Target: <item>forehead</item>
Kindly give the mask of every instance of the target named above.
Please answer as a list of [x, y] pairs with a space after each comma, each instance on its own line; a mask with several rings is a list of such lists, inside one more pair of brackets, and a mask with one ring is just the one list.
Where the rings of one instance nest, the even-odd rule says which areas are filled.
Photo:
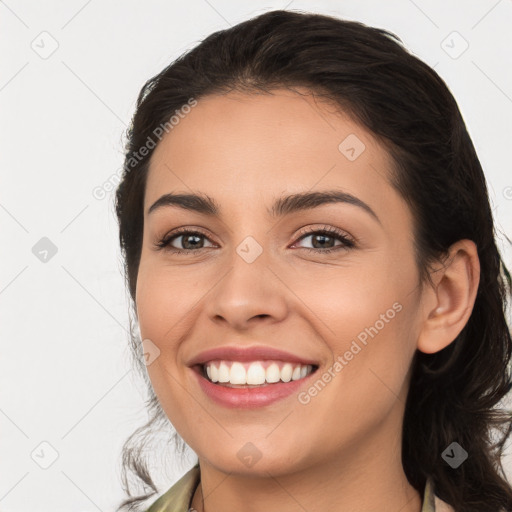
[[270, 202], [266, 198], [288, 193], [335, 188], [356, 195], [366, 202], [374, 204], [376, 210], [387, 208], [382, 197], [385, 190], [400, 200], [387, 181], [392, 164], [389, 155], [372, 134], [331, 103], [323, 101], [302, 90], [301, 94], [281, 88], [269, 94], [250, 94], [235, 92], [201, 98], [162, 139], [152, 154], [146, 188], [145, 209], [163, 194], [174, 191], [185, 193], [201, 192], [215, 198], [218, 203], [235, 203], [244, 208], [258, 204], [264, 210]]

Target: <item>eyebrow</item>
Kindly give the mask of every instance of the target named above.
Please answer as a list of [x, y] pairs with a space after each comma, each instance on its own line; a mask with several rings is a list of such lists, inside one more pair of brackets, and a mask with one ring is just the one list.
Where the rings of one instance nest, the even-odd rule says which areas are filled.
[[[381, 225], [380, 219], [371, 207], [363, 201], [350, 193], [334, 190], [327, 191], [298, 193], [278, 198], [267, 212], [272, 218], [281, 217], [298, 212], [316, 208], [325, 204], [338, 203], [346, 203], [360, 208], [369, 214]], [[177, 207], [188, 211], [192, 211], [209, 216], [219, 216], [221, 209], [215, 200], [206, 195], [192, 194], [177, 194], [169, 193], [162, 196], [150, 206], [147, 212], [148, 215], [157, 210], [164, 207]]]

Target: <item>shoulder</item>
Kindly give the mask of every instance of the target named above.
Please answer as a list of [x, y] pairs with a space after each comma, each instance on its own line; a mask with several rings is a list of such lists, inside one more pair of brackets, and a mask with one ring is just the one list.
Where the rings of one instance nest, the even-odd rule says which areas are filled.
[[454, 508], [449, 505], [436, 496], [435, 499], [435, 512], [454, 512]]
[[200, 474], [199, 465], [197, 464], [186, 473], [167, 491], [156, 500], [147, 510], [147, 512], [189, 512], [190, 502], [200, 480]]
[[448, 504], [435, 495], [435, 491], [433, 482], [431, 478], [428, 478], [425, 487], [424, 495], [423, 500], [423, 504], [421, 512], [454, 512], [454, 509]]

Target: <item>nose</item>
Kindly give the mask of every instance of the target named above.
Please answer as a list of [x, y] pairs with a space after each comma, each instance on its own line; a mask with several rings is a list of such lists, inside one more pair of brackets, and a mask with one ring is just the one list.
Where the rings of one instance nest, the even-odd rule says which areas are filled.
[[230, 261], [231, 265], [224, 273], [209, 295], [207, 305], [205, 306], [209, 319], [216, 324], [225, 324], [233, 330], [245, 331], [256, 325], [280, 322], [286, 317], [288, 310], [286, 287], [276, 274], [267, 264], [267, 260], [262, 253], [255, 261], [249, 262], [236, 253]]

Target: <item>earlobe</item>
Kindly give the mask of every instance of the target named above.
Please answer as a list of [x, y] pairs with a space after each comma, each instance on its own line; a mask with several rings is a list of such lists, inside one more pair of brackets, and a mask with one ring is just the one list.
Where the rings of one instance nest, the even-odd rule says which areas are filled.
[[425, 353], [434, 353], [443, 349], [456, 339], [467, 323], [471, 315], [476, 298], [480, 277], [480, 265], [476, 245], [473, 241], [464, 239], [457, 242], [451, 246], [443, 266], [437, 269], [433, 275], [435, 287], [426, 287], [422, 300], [425, 304], [424, 315], [417, 343], [418, 350]]

